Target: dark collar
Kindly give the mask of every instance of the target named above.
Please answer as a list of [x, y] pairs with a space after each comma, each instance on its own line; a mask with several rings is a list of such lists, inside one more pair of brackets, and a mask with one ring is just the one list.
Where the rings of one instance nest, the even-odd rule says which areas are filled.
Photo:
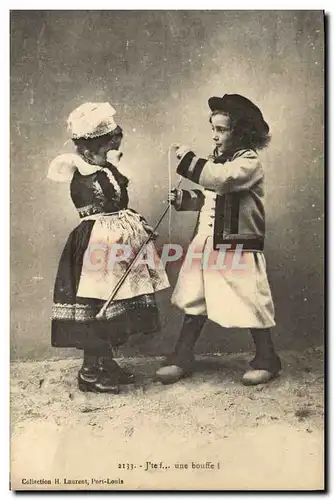
[[215, 148], [213, 152], [212, 158], [215, 163], [220, 163], [222, 164], [226, 162], [227, 161], [231, 161], [235, 154], [236, 154], [237, 150], [229, 151], [224, 152], [223, 154], [219, 154], [217, 148]]

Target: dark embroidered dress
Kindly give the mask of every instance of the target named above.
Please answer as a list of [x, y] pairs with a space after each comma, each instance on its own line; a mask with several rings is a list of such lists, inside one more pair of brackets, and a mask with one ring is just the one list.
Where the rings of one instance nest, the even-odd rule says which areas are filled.
[[[101, 348], [123, 344], [132, 333], [151, 333], [160, 329], [159, 316], [154, 292], [170, 286], [164, 272], [157, 272], [145, 269], [146, 275], [138, 285], [138, 276], [134, 274], [135, 290], [129, 297], [111, 301], [104, 318], [97, 320], [96, 315], [104, 304], [106, 297], [98, 298], [92, 289], [92, 296], [78, 294], [79, 283], [82, 278], [85, 253], [90, 244], [91, 235], [97, 220], [101, 221], [109, 234], [113, 232], [113, 228], [122, 223], [124, 230], [120, 240], [125, 241], [125, 232], [128, 236], [127, 223], [135, 233], [140, 235], [139, 245], [147, 235], [142, 226], [143, 219], [134, 211], [128, 209], [127, 179], [110, 163], [104, 168], [89, 175], [82, 175], [77, 169], [72, 178], [70, 190], [72, 200], [82, 221], [71, 233], [61, 256], [54, 291], [54, 300], [52, 314], [52, 347], [75, 347], [80, 349]], [[153, 293], [145, 293], [149, 289]], [[122, 273], [127, 268], [122, 267]]]

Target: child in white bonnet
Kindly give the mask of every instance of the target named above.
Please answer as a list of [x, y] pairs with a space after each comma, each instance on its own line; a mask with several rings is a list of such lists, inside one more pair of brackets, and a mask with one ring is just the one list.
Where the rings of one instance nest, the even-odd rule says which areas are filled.
[[[145, 263], [131, 269], [126, 279], [105, 311], [103, 319], [97, 319], [97, 315], [129, 266], [134, 256], [152, 230], [143, 217], [128, 207], [128, 178], [120, 172], [122, 155], [119, 151], [123, 135], [122, 129], [114, 120], [115, 110], [110, 104], [106, 103], [86, 103], [74, 110], [68, 118], [68, 130], [76, 148], [76, 154], [58, 156], [49, 167], [49, 179], [70, 182], [70, 195], [80, 218], [80, 223], [70, 234], [60, 259], [54, 291], [52, 314], [52, 345], [56, 347], [75, 347], [84, 351], [84, 360], [78, 374], [78, 386], [81, 391], [118, 393], [120, 385], [134, 382], [134, 375], [117, 364], [113, 357], [113, 348], [124, 344], [133, 333], [150, 333], [160, 329], [159, 316], [154, 293], [170, 286], [163, 266], [158, 265], [159, 260], [152, 240], [147, 244], [157, 266], [151, 270]], [[110, 256], [119, 243], [132, 250], [127, 260], [115, 260], [110, 267]]]

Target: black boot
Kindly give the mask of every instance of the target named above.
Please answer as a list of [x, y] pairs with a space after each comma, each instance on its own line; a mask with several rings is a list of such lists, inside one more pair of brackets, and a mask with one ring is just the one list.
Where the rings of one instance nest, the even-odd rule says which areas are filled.
[[135, 381], [135, 375], [130, 371], [124, 368], [120, 367], [116, 361], [112, 357], [112, 353], [108, 356], [101, 356], [98, 361], [101, 371], [108, 375], [110, 377], [114, 379], [119, 384], [133, 384]]
[[256, 350], [255, 358], [249, 363], [252, 369], [245, 374], [242, 380], [245, 385], [255, 385], [267, 382], [278, 375], [282, 368], [281, 361], [275, 350], [275, 348], [271, 337], [271, 333], [270, 329], [250, 329]]
[[84, 358], [82, 366], [79, 371], [79, 373], [83, 375], [87, 380], [91, 380], [93, 381], [97, 378], [98, 374], [98, 355], [86, 350], [84, 352]]
[[84, 350], [84, 359], [83, 364], [78, 373], [78, 386], [80, 391], [85, 392], [105, 393], [118, 394], [119, 392], [119, 387], [115, 378], [108, 376], [101, 367], [98, 354], [91, 351]]
[[175, 345], [174, 352], [163, 362], [163, 366], [156, 373], [156, 379], [165, 384], [175, 382], [186, 376], [191, 374], [194, 361], [194, 346], [200, 335], [202, 329], [206, 321], [207, 317], [202, 315], [185, 315], [179, 337]]
[[207, 317], [202, 315], [185, 315], [179, 337], [175, 345], [173, 353], [169, 356], [164, 364], [166, 367], [166, 361], [169, 365], [172, 363], [182, 367], [186, 367], [194, 362], [194, 347], [199, 337], [203, 327], [206, 321]]

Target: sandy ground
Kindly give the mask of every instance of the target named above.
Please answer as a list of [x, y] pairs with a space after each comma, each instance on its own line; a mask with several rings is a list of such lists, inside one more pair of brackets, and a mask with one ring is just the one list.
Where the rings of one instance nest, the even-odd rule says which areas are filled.
[[[80, 393], [76, 386], [76, 373], [81, 363], [79, 359], [50, 360], [42, 362], [13, 362], [11, 369], [11, 434], [11, 489], [102, 489], [219, 490], [306, 490], [323, 489], [323, 352], [319, 347], [302, 352], [282, 352], [284, 370], [280, 377], [265, 386], [245, 387], [240, 384], [240, 379], [247, 366], [248, 355], [215, 355], [197, 357], [196, 374], [174, 385], [164, 386], [154, 381], [154, 373], [160, 362], [158, 358], [145, 358], [119, 359], [120, 364], [132, 368], [138, 376], [135, 386], [124, 387], [119, 396]], [[28, 484], [32, 480], [50, 480], [51, 484]]]

